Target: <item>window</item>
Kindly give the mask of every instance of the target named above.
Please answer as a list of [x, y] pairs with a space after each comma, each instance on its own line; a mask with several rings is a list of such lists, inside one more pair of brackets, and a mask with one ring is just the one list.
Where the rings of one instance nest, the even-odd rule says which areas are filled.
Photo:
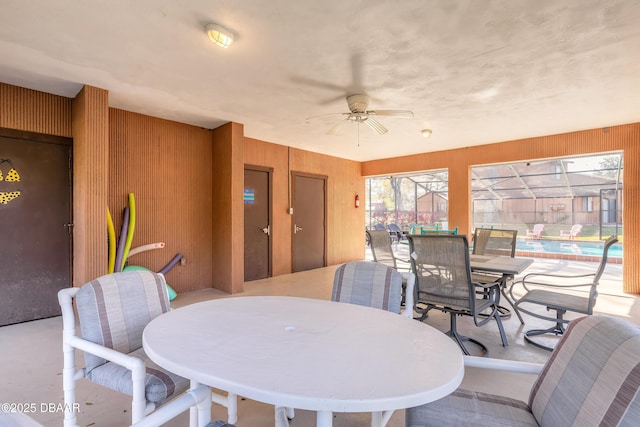
[[439, 170], [406, 175], [370, 178], [366, 180], [367, 200], [366, 206], [367, 226], [372, 227], [378, 224], [398, 224], [401, 228], [410, 229], [413, 224], [430, 225], [447, 222], [448, 196], [448, 172], [444, 170]]
[[575, 157], [550, 158], [500, 164], [479, 165], [472, 168], [472, 192], [473, 226], [517, 229], [521, 235], [534, 224], [540, 223], [547, 224], [546, 229], [550, 235], [558, 230], [566, 229], [576, 223], [586, 227], [582, 232], [585, 237], [589, 229], [592, 236], [603, 237], [620, 232], [623, 180], [623, 153], [612, 152]]

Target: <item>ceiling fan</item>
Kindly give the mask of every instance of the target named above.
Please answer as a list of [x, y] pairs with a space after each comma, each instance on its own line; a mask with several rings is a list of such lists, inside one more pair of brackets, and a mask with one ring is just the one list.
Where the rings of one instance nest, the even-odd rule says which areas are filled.
[[388, 116], [404, 118], [413, 118], [413, 112], [408, 110], [367, 110], [369, 102], [369, 96], [360, 94], [347, 96], [346, 98], [350, 112], [338, 113], [332, 113], [315, 116], [307, 118], [307, 120], [335, 115], [342, 115], [346, 117], [333, 126], [326, 134], [335, 134], [346, 124], [350, 122], [367, 125], [379, 134], [382, 135], [387, 133], [389, 130], [374, 118], [376, 116]]

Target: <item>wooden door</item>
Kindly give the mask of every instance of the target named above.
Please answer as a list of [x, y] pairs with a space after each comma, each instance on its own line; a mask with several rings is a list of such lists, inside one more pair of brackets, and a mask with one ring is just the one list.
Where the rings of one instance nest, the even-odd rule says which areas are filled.
[[292, 191], [293, 195], [292, 266], [293, 272], [302, 271], [326, 266], [326, 177], [302, 174], [293, 172], [293, 186]]
[[60, 315], [60, 308], [57, 301], [57, 290], [71, 286], [71, 145], [41, 142], [0, 136], [0, 172], [2, 176], [0, 183], [0, 229], [2, 250], [0, 258], [0, 326]]
[[244, 170], [244, 280], [248, 281], [271, 277], [271, 228], [270, 224], [271, 210], [271, 171], [267, 169], [249, 167]]

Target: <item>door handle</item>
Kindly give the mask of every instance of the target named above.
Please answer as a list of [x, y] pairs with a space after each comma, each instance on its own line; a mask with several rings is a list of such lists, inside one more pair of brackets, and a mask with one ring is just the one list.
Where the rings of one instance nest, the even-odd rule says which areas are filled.
[[298, 226], [296, 225], [298, 224], [294, 224], [294, 234], [295, 234], [300, 231], [302, 231], [302, 228]]
[[266, 235], [270, 235], [270, 227], [268, 224], [267, 226], [261, 229], [263, 233], [268, 234]]

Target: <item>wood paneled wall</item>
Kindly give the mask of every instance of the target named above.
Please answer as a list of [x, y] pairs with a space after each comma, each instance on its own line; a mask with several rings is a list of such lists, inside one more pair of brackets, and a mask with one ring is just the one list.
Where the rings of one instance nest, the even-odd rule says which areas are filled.
[[489, 164], [616, 151], [624, 151], [624, 187], [623, 194], [624, 248], [623, 283], [624, 292], [640, 294], [640, 123], [631, 124], [507, 142], [379, 160], [362, 163], [362, 172], [364, 176], [385, 175], [446, 168], [449, 172], [449, 225], [460, 227], [461, 233], [468, 233], [471, 228], [471, 207], [470, 170], [473, 165]]
[[52, 135], [72, 137], [72, 100], [68, 98], [1, 83], [0, 84], [0, 127]]
[[213, 193], [214, 203], [212, 219], [213, 223], [213, 256], [211, 260], [213, 267], [213, 287], [229, 293], [235, 293], [243, 291], [244, 275], [244, 221], [243, 198], [244, 169], [243, 162], [243, 125], [236, 123], [229, 123], [213, 130]]
[[98, 261], [107, 259], [107, 247], [105, 243], [106, 210], [108, 185], [107, 179], [108, 157], [108, 91], [90, 86], [85, 86], [72, 102], [73, 124], [73, 213], [74, 219], [73, 242], [73, 285], [79, 286], [107, 272], [106, 264], [101, 265]]
[[283, 146], [253, 139], [245, 138], [244, 159], [246, 164], [273, 168], [273, 213], [272, 224], [273, 260], [273, 276], [292, 272], [291, 248], [292, 216], [287, 213], [290, 203], [290, 171], [327, 176], [327, 264], [331, 265], [364, 258], [364, 208], [356, 209], [354, 205], [355, 196], [358, 192], [362, 198], [366, 187], [360, 172], [360, 163]]
[[[109, 191], [108, 204], [115, 224], [117, 237], [120, 233], [124, 209], [128, 204], [128, 193], [134, 193], [136, 209], [136, 223], [132, 247], [159, 242], [165, 242], [165, 248], [140, 253], [129, 258], [130, 264], [142, 266], [158, 272], [179, 253], [184, 257], [185, 265], [176, 264], [166, 275], [167, 282], [177, 293], [212, 287], [212, 142], [212, 132], [209, 130], [112, 108], [109, 108]], [[104, 230], [106, 222], [101, 224], [102, 244], [106, 245]]]

